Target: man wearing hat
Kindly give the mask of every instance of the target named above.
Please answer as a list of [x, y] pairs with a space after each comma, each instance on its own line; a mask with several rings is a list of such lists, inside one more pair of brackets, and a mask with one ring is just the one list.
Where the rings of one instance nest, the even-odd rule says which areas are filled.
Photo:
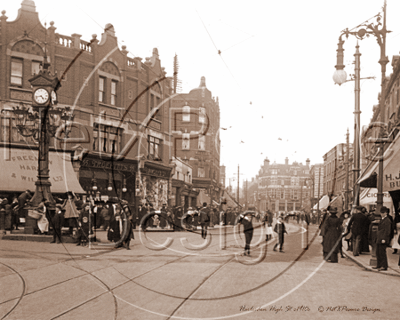
[[56, 207], [56, 211], [51, 221], [52, 221], [53, 233], [53, 240], [49, 243], [60, 243], [62, 242], [61, 231], [64, 221], [64, 211], [61, 204], [57, 204]]
[[208, 208], [207, 209], [207, 204], [208, 203], [204, 202], [202, 207], [199, 212], [199, 217], [202, 233], [202, 238], [205, 239], [206, 239], [207, 233], [207, 228], [208, 224], [210, 221], [210, 212]]
[[386, 249], [390, 242], [391, 238], [390, 239], [392, 227], [390, 219], [388, 217], [389, 209], [385, 206], [380, 209], [382, 218], [378, 226], [377, 236], [376, 241], [376, 250], [377, 266], [372, 268], [381, 271], [387, 271], [388, 265]]
[[362, 238], [365, 233], [368, 232], [369, 224], [370, 223], [368, 219], [362, 212], [364, 207], [360, 206], [356, 206], [353, 210], [353, 214], [350, 219], [348, 226], [348, 230], [351, 230], [352, 234], [353, 256], [358, 256], [361, 252], [362, 248], [361, 245]]

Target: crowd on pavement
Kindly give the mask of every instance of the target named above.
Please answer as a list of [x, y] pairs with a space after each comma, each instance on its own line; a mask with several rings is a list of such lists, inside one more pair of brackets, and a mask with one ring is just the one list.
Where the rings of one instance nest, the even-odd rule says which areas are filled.
[[[334, 263], [338, 262], [338, 253], [344, 258], [343, 252], [342, 237], [348, 245], [346, 251], [350, 251], [356, 257], [364, 253], [370, 254], [375, 249], [377, 265], [372, 268], [381, 271], [387, 271], [388, 267], [387, 248], [393, 248], [393, 254], [397, 254], [400, 247], [399, 236], [400, 220], [398, 215], [395, 219], [389, 214], [390, 210], [386, 207], [382, 207], [378, 216], [375, 212], [368, 212], [364, 206], [357, 206], [353, 208], [353, 212], [345, 211], [337, 218], [337, 207], [328, 207], [324, 212], [320, 226], [322, 239], [323, 253], [324, 260]], [[400, 269], [400, 257], [397, 265]]]

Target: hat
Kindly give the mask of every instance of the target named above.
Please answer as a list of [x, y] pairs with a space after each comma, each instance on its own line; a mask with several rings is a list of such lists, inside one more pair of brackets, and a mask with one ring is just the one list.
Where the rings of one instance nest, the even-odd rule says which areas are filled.
[[336, 214], [338, 211], [336, 207], [330, 207], [329, 212], [332, 214]]
[[361, 211], [366, 208], [362, 206], [355, 206], [355, 209]]
[[191, 207], [189, 207], [188, 210], [193, 210], [193, 208]]
[[390, 212], [389, 208], [388, 208], [384, 206], [382, 207], [381, 208], [380, 212], [383, 213], [389, 213]]

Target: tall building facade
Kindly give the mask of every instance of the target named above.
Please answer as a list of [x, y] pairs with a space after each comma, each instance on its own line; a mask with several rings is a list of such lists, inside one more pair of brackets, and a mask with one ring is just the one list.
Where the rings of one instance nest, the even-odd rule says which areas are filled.
[[[171, 189], [172, 166], [169, 155], [172, 142], [168, 111], [170, 106], [168, 98], [172, 92], [171, 85], [171, 78], [167, 77], [159, 57], [158, 50], [154, 49], [151, 57], [145, 59], [128, 57], [128, 51], [126, 46], [119, 47], [114, 28], [111, 24], [107, 24], [100, 38], [95, 33], [89, 41], [82, 40], [80, 34], [64, 35], [57, 33], [54, 22], [47, 28], [41, 24], [34, 1], [24, 0], [15, 21], [8, 21], [4, 10], [0, 19], [0, 37], [1, 41], [0, 62], [0, 107], [1, 111], [0, 138], [3, 148], [35, 150], [36, 145], [32, 138], [21, 136], [15, 125], [15, 116], [10, 110], [22, 107], [30, 108], [32, 104], [32, 90], [28, 81], [41, 67], [45, 55], [47, 54], [51, 72], [56, 72], [60, 80], [61, 86], [57, 92], [58, 107], [70, 107], [75, 117], [68, 143], [64, 144], [52, 139], [52, 150], [74, 152], [72, 160], [75, 171], [80, 184], [88, 196], [98, 199], [117, 197], [128, 200], [131, 205], [146, 201], [151, 201], [156, 208], [168, 201]], [[50, 169], [50, 179], [53, 185], [57, 177], [68, 179], [65, 173]], [[22, 157], [21, 164], [26, 166], [26, 158]], [[7, 165], [2, 157], [2, 165]], [[4, 178], [13, 180], [11, 176]]]
[[287, 157], [284, 164], [272, 163], [272, 165], [267, 157], [259, 172], [258, 179], [259, 207], [260, 210], [264, 211], [268, 209], [276, 212], [281, 211], [294, 211], [310, 205], [310, 189], [308, 181], [310, 177], [310, 161], [308, 158], [305, 165], [301, 163], [295, 162], [289, 165], [289, 160]]
[[[188, 163], [193, 169], [193, 189], [199, 192], [197, 203], [199, 206], [202, 202], [213, 203], [219, 203], [222, 192], [222, 186], [220, 182], [220, 140], [219, 136], [220, 122], [220, 111], [218, 98], [213, 97], [211, 92], [206, 86], [206, 82], [205, 77], [201, 77], [199, 88], [192, 89], [189, 93], [180, 93], [173, 98], [172, 107], [170, 110], [170, 115], [172, 123], [173, 143], [173, 156]], [[180, 190], [173, 190], [177, 195], [178, 199]]]

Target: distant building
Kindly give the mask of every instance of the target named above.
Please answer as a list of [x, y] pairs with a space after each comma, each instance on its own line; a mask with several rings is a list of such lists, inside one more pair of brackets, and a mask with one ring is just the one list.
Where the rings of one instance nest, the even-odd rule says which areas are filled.
[[[199, 88], [192, 89], [189, 93], [183, 93], [179, 94], [173, 98], [170, 113], [172, 123], [173, 145], [173, 157], [186, 162], [193, 168], [193, 176], [192, 178], [194, 190], [199, 191], [199, 195], [196, 203], [200, 205], [204, 202], [218, 204], [222, 193], [220, 161], [220, 141], [219, 137], [220, 119], [220, 111], [218, 98], [213, 97], [210, 90], [206, 86], [205, 77], [201, 77]], [[177, 190], [177, 196], [179, 196], [179, 190]], [[184, 206], [189, 206], [186, 202]]]
[[260, 199], [259, 209], [263, 211], [269, 209], [276, 212], [279, 211], [286, 211], [300, 210], [302, 207], [309, 206], [310, 189], [306, 182], [309, 178], [310, 172], [310, 160], [307, 158], [305, 166], [302, 163], [294, 162], [290, 165], [287, 157], [284, 164], [272, 163], [272, 165], [267, 157], [259, 172], [258, 179], [258, 191]]

